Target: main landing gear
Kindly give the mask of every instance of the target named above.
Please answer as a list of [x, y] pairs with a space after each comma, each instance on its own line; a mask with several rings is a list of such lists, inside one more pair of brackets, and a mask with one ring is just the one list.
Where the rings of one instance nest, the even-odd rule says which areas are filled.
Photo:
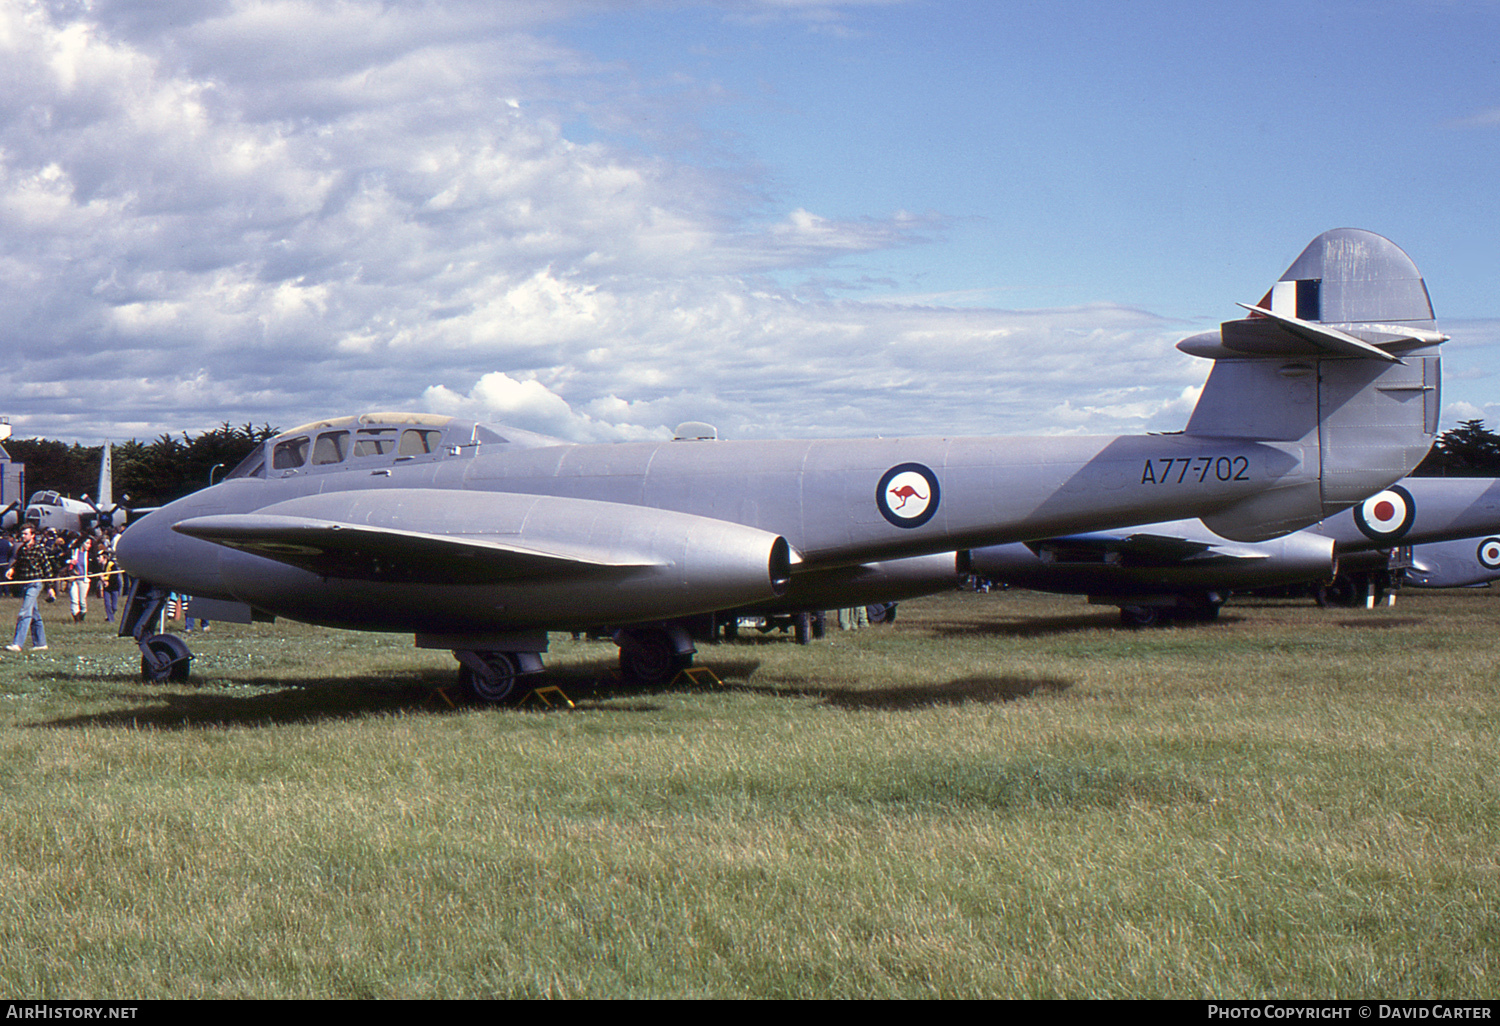
[[1389, 571], [1380, 570], [1376, 571], [1339, 573], [1332, 582], [1318, 586], [1314, 594], [1315, 599], [1320, 607], [1326, 608], [1332, 606], [1373, 608], [1394, 599], [1397, 576]]
[[614, 640], [620, 649], [619, 666], [622, 678], [626, 683], [650, 687], [666, 686], [684, 669], [691, 666], [696, 649], [686, 629], [676, 623], [620, 629], [614, 633]]
[[1202, 593], [1178, 596], [1170, 603], [1120, 605], [1121, 625], [1134, 629], [1168, 626], [1174, 623], [1207, 623], [1216, 620], [1225, 598], [1219, 592]]
[[474, 701], [491, 704], [500, 704], [520, 699], [529, 689], [521, 679], [529, 675], [542, 673], [543, 667], [539, 653], [530, 651], [510, 652], [498, 651], [454, 650], [455, 657], [459, 660], [458, 681], [461, 688]]
[[[536, 685], [525, 678], [543, 672], [541, 652], [545, 650], [545, 635], [519, 636], [495, 637], [490, 640], [529, 645], [526, 649], [452, 648], [453, 654], [459, 660], [458, 682], [464, 694], [475, 702], [486, 704], [512, 704], [524, 698]], [[676, 622], [618, 628], [611, 634], [619, 649], [619, 668], [622, 681], [632, 686], [661, 687], [670, 683], [680, 671], [690, 666], [696, 650], [687, 629]], [[436, 638], [418, 635], [419, 647], [432, 647]]]

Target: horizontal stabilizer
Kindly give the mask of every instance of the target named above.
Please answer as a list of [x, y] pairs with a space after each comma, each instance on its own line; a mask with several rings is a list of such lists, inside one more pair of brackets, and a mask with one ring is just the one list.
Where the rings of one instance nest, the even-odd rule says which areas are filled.
[[[1316, 351], [1321, 350], [1328, 354], [1357, 358], [1373, 358], [1391, 362], [1401, 362], [1398, 357], [1352, 335], [1329, 326], [1302, 320], [1292, 316], [1279, 314], [1258, 306], [1240, 303], [1238, 305], [1254, 314], [1271, 319], [1290, 334], [1314, 346]], [[1230, 322], [1222, 326], [1221, 331], [1227, 345], [1232, 346], [1230, 326], [1238, 322]]]
[[476, 535], [441, 535], [283, 515], [249, 514], [197, 517], [172, 525], [178, 532], [306, 570], [322, 577], [400, 583], [451, 584], [486, 584], [523, 579], [561, 577], [609, 576], [655, 564], [604, 560], [584, 551], [543, 551]]
[[1250, 312], [1250, 317], [1224, 322], [1218, 331], [1199, 334], [1180, 342], [1178, 348], [1192, 355], [1213, 359], [1271, 358], [1321, 358], [1372, 359], [1388, 363], [1401, 363], [1403, 354], [1448, 340], [1436, 327], [1424, 281], [1409, 257], [1386, 238], [1358, 229], [1339, 229], [1321, 234], [1303, 252], [1257, 304], [1237, 304]]

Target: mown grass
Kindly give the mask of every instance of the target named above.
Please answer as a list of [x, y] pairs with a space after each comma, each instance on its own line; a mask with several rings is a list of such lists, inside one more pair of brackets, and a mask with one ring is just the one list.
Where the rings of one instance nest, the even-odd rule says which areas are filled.
[[[902, 605], [899, 623], [799, 647], [779, 635], [700, 650], [727, 685], [638, 691], [607, 684], [614, 646], [554, 635], [550, 677], [578, 702], [575, 711], [453, 708], [432, 693], [453, 676], [453, 660], [400, 639], [277, 625], [221, 625], [194, 640], [196, 685], [155, 687], [137, 681], [138, 653], [99, 624], [49, 623], [50, 652], [0, 660], [0, 993], [7, 997], [941, 996], [1120, 997], [1495, 997], [1500, 991], [1500, 774], [1495, 767], [1497, 689], [1491, 639], [1500, 603], [1490, 591], [1404, 594], [1394, 609], [1323, 612], [1300, 600], [1234, 604], [1214, 626], [1125, 632], [1109, 611], [1031, 593], [943, 596]], [[15, 600], [0, 600], [0, 622], [14, 622]]]

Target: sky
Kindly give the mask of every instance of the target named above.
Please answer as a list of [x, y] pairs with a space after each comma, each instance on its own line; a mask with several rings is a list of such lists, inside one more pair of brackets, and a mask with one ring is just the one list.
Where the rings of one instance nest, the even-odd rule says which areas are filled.
[[727, 438], [1140, 432], [1181, 429], [1210, 366], [1174, 343], [1241, 314], [1321, 230], [1358, 226], [1392, 238], [1421, 268], [1446, 333], [1443, 428], [1477, 417], [1500, 423], [1500, 4], [1491, 0], [1390, 0], [1125, 4], [967, 0], [0, 0], [0, 346], [7, 383], [0, 404], [16, 435], [92, 443], [249, 424], [285, 428], [330, 415], [394, 409], [453, 414], [587, 442], [663, 438], [681, 421], [709, 421]]

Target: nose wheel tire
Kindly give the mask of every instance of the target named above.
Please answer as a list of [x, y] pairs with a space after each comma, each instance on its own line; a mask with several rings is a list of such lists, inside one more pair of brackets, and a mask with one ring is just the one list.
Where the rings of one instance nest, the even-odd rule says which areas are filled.
[[141, 674], [144, 681], [155, 683], [178, 682], [188, 680], [192, 655], [186, 644], [179, 637], [169, 634], [159, 634], [147, 638], [142, 644]]

